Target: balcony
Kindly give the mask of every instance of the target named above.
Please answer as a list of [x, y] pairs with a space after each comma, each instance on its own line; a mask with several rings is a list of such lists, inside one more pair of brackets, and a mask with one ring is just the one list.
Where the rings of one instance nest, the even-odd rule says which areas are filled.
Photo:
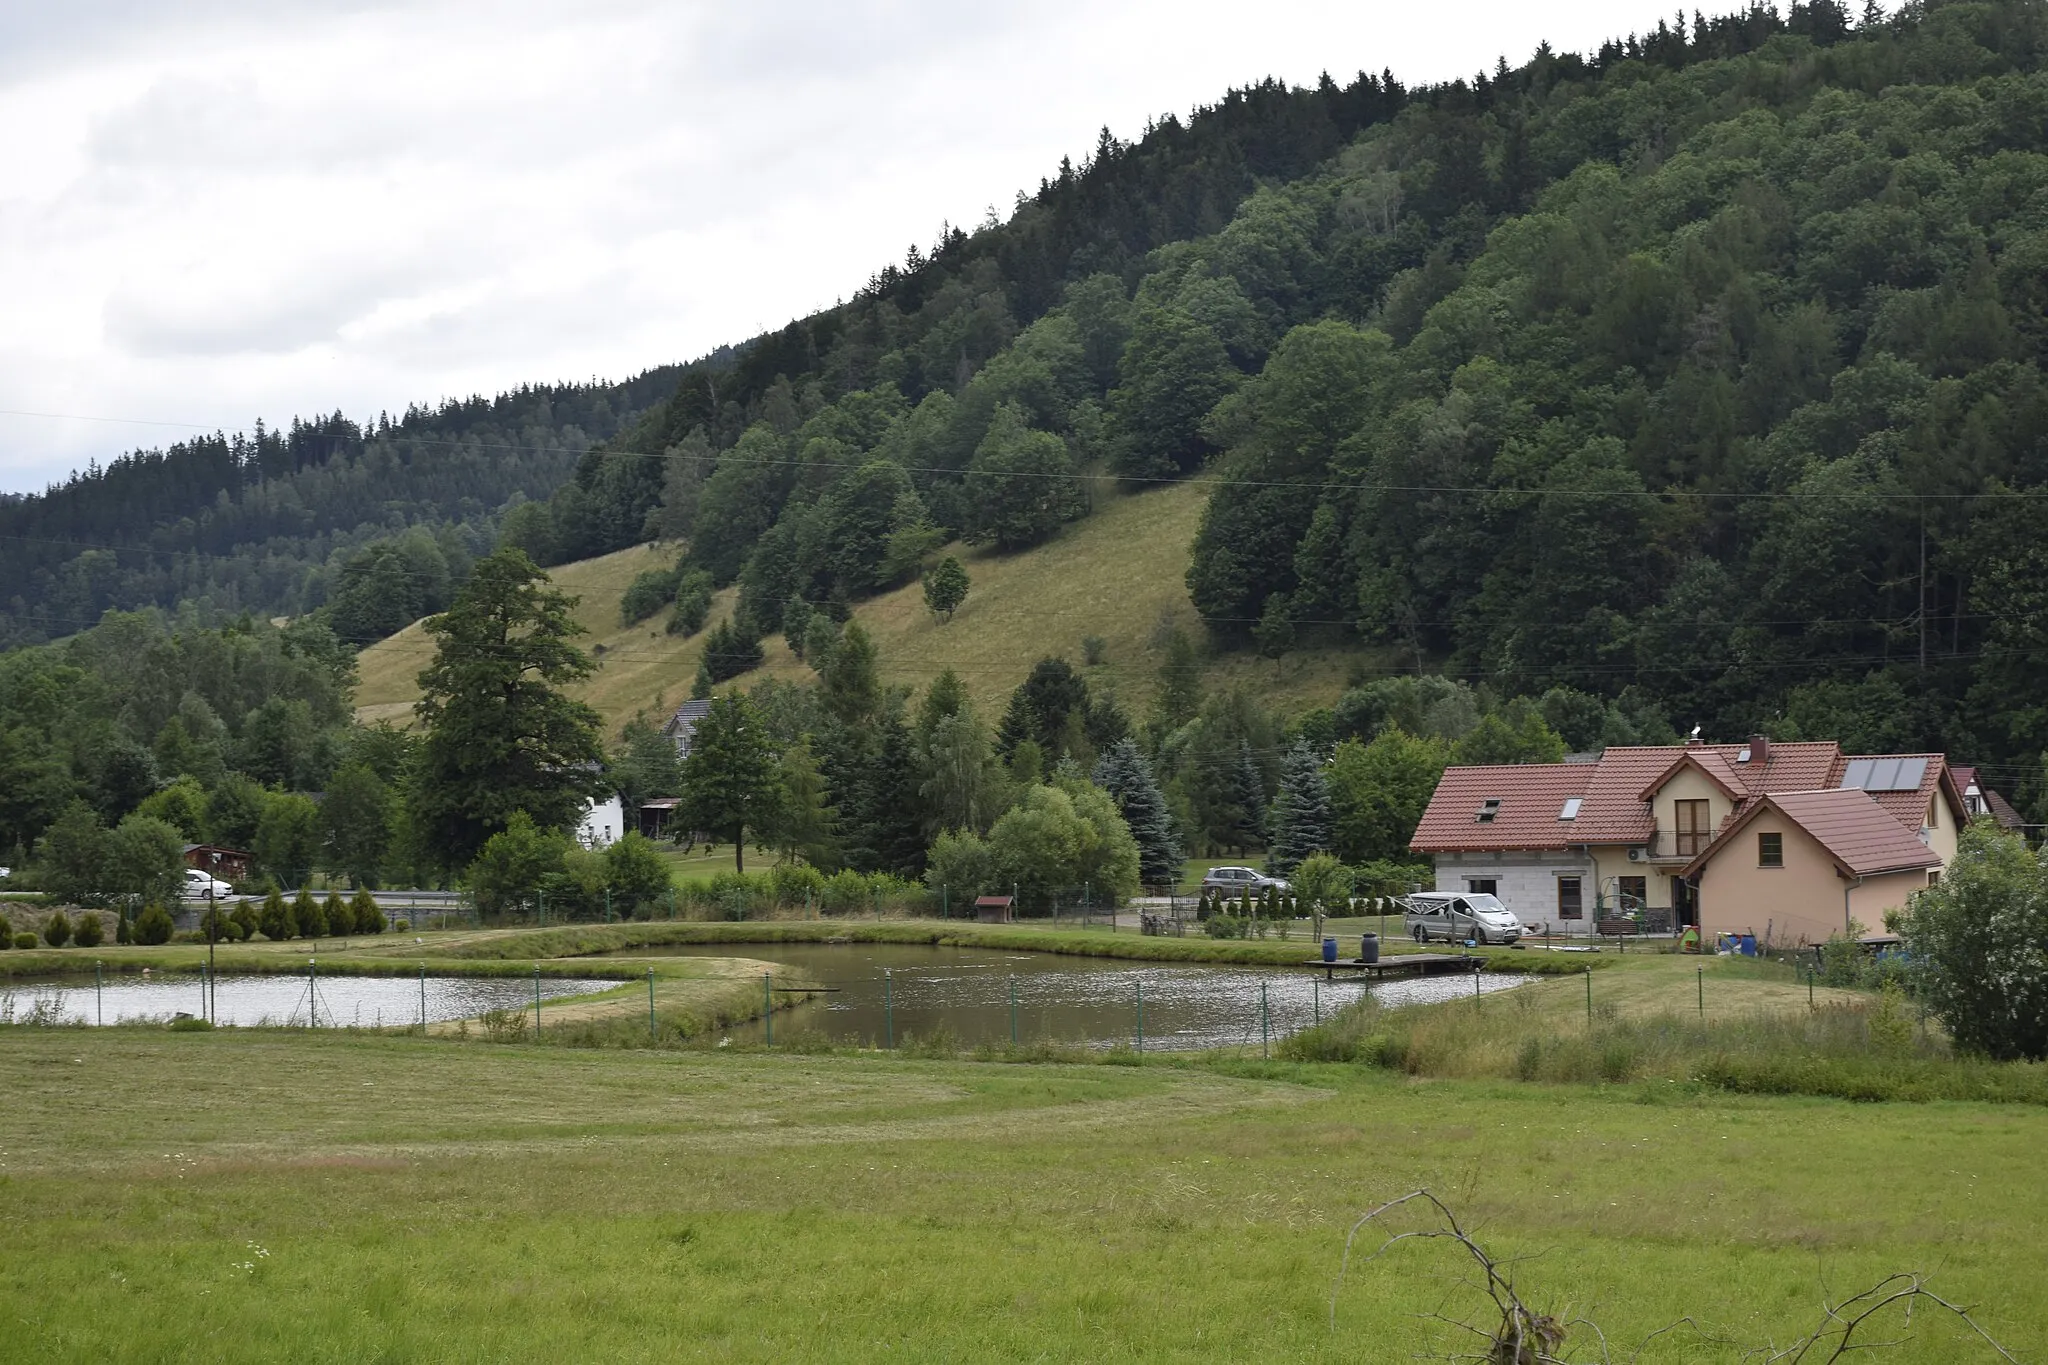
[[1647, 846], [1650, 860], [1661, 862], [1688, 862], [1710, 846], [1714, 838], [1713, 832], [1674, 831], [1658, 829]]

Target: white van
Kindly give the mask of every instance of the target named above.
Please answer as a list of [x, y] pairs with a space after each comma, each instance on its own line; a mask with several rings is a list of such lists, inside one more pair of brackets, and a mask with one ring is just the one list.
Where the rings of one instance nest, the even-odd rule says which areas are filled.
[[1433, 941], [1514, 944], [1525, 931], [1517, 917], [1493, 895], [1480, 893], [1422, 892], [1407, 896], [1404, 926], [1416, 943]]

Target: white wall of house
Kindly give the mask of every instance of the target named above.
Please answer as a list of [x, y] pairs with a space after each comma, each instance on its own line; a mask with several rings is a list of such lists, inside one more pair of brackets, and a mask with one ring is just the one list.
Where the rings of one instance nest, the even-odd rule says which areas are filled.
[[[1436, 890], [1459, 892], [1472, 890], [1472, 881], [1493, 881], [1497, 898], [1529, 928], [1545, 925], [1555, 934], [1591, 934], [1594, 928], [1596, 884], [1594, 863], [1585, 853], [1573, 850], [1442, 853], [1435, 855]], [[1582, 918], [1576, 921], [1559, 919], [1559, 877], [1579, 877]]]
[[595, 849], [606, 847], [620, 838], [624, 831], [624, 813], [620, 799], [615, 795], [602, 803], [594, 803], [587, 808], [577, 828], [577, 839], [586, 847]]

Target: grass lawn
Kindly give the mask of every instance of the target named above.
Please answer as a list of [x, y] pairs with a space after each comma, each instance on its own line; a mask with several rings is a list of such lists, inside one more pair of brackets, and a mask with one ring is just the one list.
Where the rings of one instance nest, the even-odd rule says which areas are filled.
[[[1327, 1302], [1347, 1227], [1372, 1203], [1425, 1184], [1445, 1195], [1496, 1252], [1525, 1255], [1517, 1280], [1540, 1305], [1595, 1319], [1621, 1344], [1688, 1313], [1736, 1343], [1785, 1342], [1812, 1325], [1820, 1302], [1902, 1268], [1926, 1269], [2023, 1359], [2048, 1350], [2048, 1251], [2037, 1234], [2048, 1204], [2038, 1171], [2048, 1118], [2039, 1108], [1741, 1098], [1672, 1088], [1418, 1083], [1357, 1067], [1295, 1065], [1020, 1066], [853, 1056], [585, 1051], [390, 1037], [115, 1030], [9, 1031], [0, 1050], [0, 1358], [138, 1361], [830, 1360], [1396, 1360], [1449, 1343], [1416, 1315], [1474, 1302], [1454, 1259], [1423, 1244], [1351, 1269], [1330, 1330]], [[1922, 1315], [1899, 1361], [1983, 1359], [1949, 1326]], [[1645, 1360], [1736, 1360], [1736, 1350], [1663, 1337]]]

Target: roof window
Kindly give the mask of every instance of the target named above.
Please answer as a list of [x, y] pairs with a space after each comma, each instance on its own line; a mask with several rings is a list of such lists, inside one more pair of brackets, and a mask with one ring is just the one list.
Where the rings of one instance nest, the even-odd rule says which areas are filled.
[[1576, 819], [1582, 803], [1582, 798], [1577, 796], [1566, 799], [1558, 817], [1562, 821], [1571, 821]]
[[1485, 798], [1475, 817], [1477, 823], [1492, 823], [1498, 813], [1501, 803], [1501, 798]]

